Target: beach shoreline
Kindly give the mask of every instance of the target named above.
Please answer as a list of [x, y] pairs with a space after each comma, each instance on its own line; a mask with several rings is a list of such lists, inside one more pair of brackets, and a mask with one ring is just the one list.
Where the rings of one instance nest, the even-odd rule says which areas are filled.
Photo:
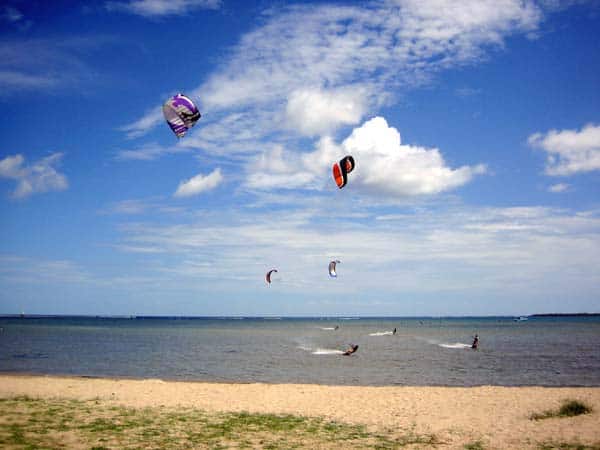
[[[19, 374], [0, 374], [0, 398], [6, 399], [24, 396], [43, 399], [61, 398], [87, 401], [95, 399], [106, 404], [138, 408], [194, 408], [210, 412], [242, 412], [268, 414], [288, 414], [306, 417], [317, 417], [343, 423], [364, 425], [373, 430], [394, 429], [410, 429], [418, 433], [430, 433], [440, 437], [444, 444], [438, 448], [460, 448], [466, 442], [478, 441], [484, 443], [484, 448], [536, 448], [540, 443], [555, 442], [600, 445], [600, 387], [513, 387], [491, 386], [464, 387], [412, 386], [339, 386], [308, 384], [222, 383], [123, 378], [112, 378]], [[569, 399], [580, 400], [593, 408], [592, 413], [574, 417], [531, 420], [531, 415], [558, 408], [563, 401]]]
[[564, 385], [559, 386], [551, 384], [519, 385], [484, 384], [470, 384], [466, 385], [446, 384], [365, 384], [347, 384], [320, 382], [289, 382], [241, 380], [231, 380], [219, 378], [196, 378], [158, 377], [154, 376], [148, 377], [142, 377], [134, 375], [98, 375], [63, 373], [57, 372], [47, 373], [43, 373], [35, 371], [4, 371], [0, 369], [0, 378], [5, 377], [44, 377], [72, 379], [129, 380], [136, 381], [153, 380], [168, 383], [183, 383], [225, 385], [246, 385], [250, 384], [265, 385], [294, 385], [318, 386], [327, 387], [348, 387], [357, 388], [361, 387], [370, 388], [479, 388], [488, 387], [511, 388], [547, 388], [566, 389], [570, 388], [579, 389], [600, 389], [600, 386], [580, 384]]

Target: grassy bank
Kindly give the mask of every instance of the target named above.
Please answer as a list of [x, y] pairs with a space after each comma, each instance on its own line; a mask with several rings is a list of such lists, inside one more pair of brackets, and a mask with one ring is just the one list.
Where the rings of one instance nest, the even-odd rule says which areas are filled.
[[592, 408], [583, 402], [576, 400], [564, 400], [561, 406], [558, 410], [549, 410], [542, 413], [535, 413], [530, 416], [531, 420], [541, 420], [551, 418], [572, 417], [584, 414], [589, 414], [592, 412]]
[[11, 449], [56, 448], [107, 449], [123, 448], [158, 449], [201, 448], [380, 448], [433, 448], [439, 443], [435, 435], [418, 435], [410, 431], [369, 432], [365, 427], [337, 423], [319, 419], [285, 415], [234, 413], [220, 414], [208, 413], [195, 409], [151, 408], [137, 409], [114, 406], [98, 400], [82, 401], [55, 399], [47, 400], [19, 397], [8, 399], [0, 399], [0, 447]]

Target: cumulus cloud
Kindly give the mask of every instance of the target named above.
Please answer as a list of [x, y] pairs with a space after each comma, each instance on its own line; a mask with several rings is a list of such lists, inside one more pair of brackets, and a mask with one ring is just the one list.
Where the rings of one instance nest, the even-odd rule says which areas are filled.
[[218, 186], [223, 180], [220, 169], [218, 168], [208, 175], [199, 174], [191, 178], [180, 183], [174, 195], [176, 197], [187, 197], [199, 194], [203, 192], [211, 190]]
[[303, 188], [322, 189], [325, 185], [324, 181], [331, 182], [331, 164], [347, 154], [353, 155], [356, 161], [356, 169], [349, 175], [350, 183], [355, 190], [378, 195], [382, 194], [394, 197], [405, 197], [434, 194], [450, 190], [468, 183], [474, 175], [486, 173], [485, 165], [465, 166], [454, 169], [447, 166], [439, 150], [402, 144], [400, 134], [397, 129], [389, 126], [383, 117], [375, 117], [354, 130], [339, 146], [329, 137], [322, 138], [318, 143], [316, 151], [299, 157], [278, 147], [258, 157], [249, 167], [249, 177], [247, 183], [249, 187], [262, 189], [275, 188]]
[[290, 93], [286, 109], [286, 114], [291, 125], [302, 134], [310, 136], [328, 134], [342, 125], [352, 125], [358, 123], [365, 111], [366, 99], [350, 90], [332, 91], [324, 91], [320, 89], [300, 89]]
[[580, 130], [552, 130], [546, 133], [535, 133], [528, 138], [528, 142], [532, 147], [539, 148], [547, 152], [547, 157], [545, 173], [552, 176], [569, 176], [577, 173], [594, 171], [600, 169], [600, 125], [588, 124]]
[[356, 129], [341, 145], [345, 152], [354, 156], [357, 162], [356, 174], [352, 173], [354, 183], [360, 184], [370, 191], [398, 196], [408, 196], [440, 193], [466, 184], [474, 175], [485, 173], [485, 166], [479, 165], [474, 167], [466, 166], [455, 169], [448, 168], [437, 148], [426, 148], [402, 144], [400, 134], [395, 128], [389, 126], [384, 118], [376, 117], [366, 122], [362, 127]]
[[20, 154], [6, 157], [0, 161], [0, 178], [14, 179], [17, 183], [17, 187], [12, 193], [12, 197], [17, 198], [25, 198], [37, 193], [41, 193], [51, 191], [59, 191], [67, 189], [68, 185], [66, 177], [62, 174], [58, 172], [54, 166], [59, 165], [63, 155], [62, 153], [55, 153], [30, 165], [26, 165], [24, 157]]
[[200, 9], [217, 9], [222, 5], [222, 0], [132, 0], [128, 1], [111, 1], [106, 3], [106, 8], [110, 11], [114, 10], [126, 12], [150, 18], [185, 14], [193, 10]]

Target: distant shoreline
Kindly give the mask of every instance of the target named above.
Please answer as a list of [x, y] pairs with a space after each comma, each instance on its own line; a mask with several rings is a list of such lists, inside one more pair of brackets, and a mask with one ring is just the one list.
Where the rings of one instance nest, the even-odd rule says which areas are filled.
[[477, 316], [362, 316], [350, 316], [346, 315], [336, 316], [291, 316], [269, 315], [212, 316], [162, 315], [96, 315], [74, 314], [0, 314], [0, 319], [106, 319], [111, 320], [115, 319], [130, 320], [157, 320], [161, 319], [182, 320], [239, 320], [243, 319], [256, 320], [296, 320], [300, 319], [313, 320], [355, 320], [359, 319], [372, 320], [381, 319], [385, 320], [398, 319], [424, 319], [428, 320], [451, 319], [496, 319], [500, 318], [509, 319], [513, 319], [517, 317], [537, 318], [544, 317], [600, 317], [600, 312], [598, 313], [540, 313], [525, 315], [499, 315]]
[[541, 314], [533, 314], [527, 317], [599, 317], [600, 313], [545, 313]]

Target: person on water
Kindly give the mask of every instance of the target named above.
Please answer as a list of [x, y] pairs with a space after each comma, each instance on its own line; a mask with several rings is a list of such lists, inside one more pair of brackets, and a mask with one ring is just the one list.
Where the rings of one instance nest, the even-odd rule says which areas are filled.
[[474, 349], [478, 349], [479, 341], [479, 340], [477, 333], [474, 337], [473, 344], [472, 342], [471, 348]]
[[395, 335], [397, 331], [396, 327], [395, 329], [394, 327], [393, 332], [392, 334]]
[[334, 330], [338, 330], [339, 328], [339, 327], [337, 324], [334, 329]]
[[348, 356], [356, 352], [359, 347], [359, 345], [350, 345], [350, 347], [342, 354]]

